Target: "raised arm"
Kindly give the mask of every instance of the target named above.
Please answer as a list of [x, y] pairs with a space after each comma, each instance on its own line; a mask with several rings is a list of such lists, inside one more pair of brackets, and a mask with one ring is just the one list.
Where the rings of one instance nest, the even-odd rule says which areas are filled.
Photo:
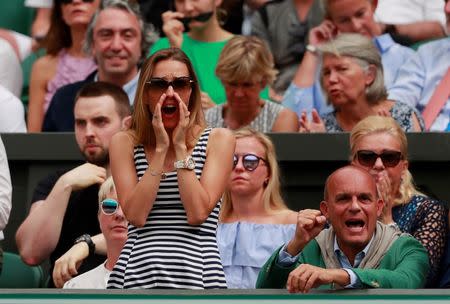
[[167, 11], [162, 14], [163, 28], [162, 26], [163, 31], [167, 37], [171, 47], [180, 48], [182, 44], [183, 40], [183, 32], [185, 28], [183, 24], [179, 19], [185, 16], [179, 12]]
[[283, 109], [278, 115], [272, 127], [272, 132], [298, 132], [299, 128], [299, 119], [296, 113], [289, 109]]
[[34, 202], [31, 207], [30, 213], [18, 229], [16, 235], [16, 241], [21, 257], [27, 264], [34, 265], [40, 264], [44, 259], [48, 258], [55, 248], [59, 240], [64, 217], [72, 191], [76, 191], [90, 186], [94, 184], [102, 184], [106, 178], [106, 169], [89, 163], [86, 163], [66, 173], [59, 178], [45, 200]]
[[[209, 139], [206, 154], [206, 160], [200, 180], [197, 179], [194, 171], [179, 169], [178, 174], [179, 189], [182, 203], [186, 212], [189, 224], [194, 225], [202, 224], [207, 218], [224, 192], [226, 184], [232, 169], [232, 160], [235, 147], [235, 138], [229, 130], [220, 128], [212, 129]], [[185, 148], [181, 148], [176, 151], [177, 159], [184, 159], [187, 155]]]
[[[316, 78], [315, 76], [320, 63], [318, 53], [307, 49], [304, 56], [294, 77], [292, 82], [297, 86], [301, 88], [306, 88], [311, 87], [314, 83]], [[309, 46], [317, 47], [333, 38], [336, 35], [337, 31], [334, 25], [331, 21], [326, 19], [318, 26], [311, 29], [309, 35]]]

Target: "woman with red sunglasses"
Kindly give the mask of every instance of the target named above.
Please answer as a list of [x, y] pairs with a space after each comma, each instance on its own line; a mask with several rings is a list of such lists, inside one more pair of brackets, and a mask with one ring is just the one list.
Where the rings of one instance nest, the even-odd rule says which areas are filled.
[[44, 117], [54, 93], [61, 87], [68, 84], [85, 79], [91, 73], [96, 69], [96, 65], [90, 54], [85, 54], [83, 50], [83, 42], [88, 25], [91, 19], [99, 5], [100, 0], [56, 0], [52, 10], [50, 22], [50, 28], [43, 42], [46, 51], [46, 55], [36, 60], [32, 67], [30, 79], [29, 97], [27, 127], [29, 132], [41, 132]]
[[413, 182], [412, 176], [408, 169], [407, 150], [407, 139], [405, 133], [392, 117], [369, 116], [355, 125], [350, 136], [351, 159], [353, 165], [366, 169], [376, 180], [379, 194], [384, 201], [385, 205], [380, 219], [383, 223], [394, 226], [402, 231], [410, 234], [417, 238], [428, 251], [431, 267], [427, 282], [428, 287], [434, 287], [436, 278], [445, 246], [448, 222], [446, 206], [442, 203], [427, 196], [416, 189]]
[[297, 217], [297, 213], [288, 209], [285, 204], [280, 192], [279, 170], [274, 147], [270, 139], [264, 134], [249, 128], [239, 129], [235, 134], [236, 140], [233, 168], [223, 199], [217, 236], [219, 249], [228, 287], [233, 289], [254, 288], [259, 271], [262, 266], [275, 249], [292, 237], [295, 232]]

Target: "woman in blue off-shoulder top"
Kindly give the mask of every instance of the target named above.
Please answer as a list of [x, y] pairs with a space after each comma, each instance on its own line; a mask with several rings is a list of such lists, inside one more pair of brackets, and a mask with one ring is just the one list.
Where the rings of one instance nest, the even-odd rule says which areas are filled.
[[280, 193], [279, 171], [273, 144], [267, 136], [248, 127], [235, 132], [236, 144], [233, 169], [227, 188], [224, 195], [217, 234], [218, 245], [227, 282], [228, 288], [254, 288], [259, 271], [262, 266], [275, 249], [290, 239], [295, 232], [297, 213], [287, 208]]

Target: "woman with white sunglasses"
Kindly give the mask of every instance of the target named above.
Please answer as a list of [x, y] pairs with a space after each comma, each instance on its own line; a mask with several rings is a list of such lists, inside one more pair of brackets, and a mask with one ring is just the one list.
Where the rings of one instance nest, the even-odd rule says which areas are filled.
[[100, 187], [98, 195], [99, 201], [98, 219], [100, 225], [101, 233], [92, 237], [95, 247], [95, 253], [106, 254], [106, 261], [89, 271], [79, 275], [77, 270], [83, 260], [89, 256], [89, 248], [84, 241], [76, 244], [55, 262], [55, 266], [53, 272], [53, 279], [57, 287], [77, 289], [105, 289], [111, 272], [127, 239], [127, 227], [128, 223], [120, 206], [117, 200], [117, 195], [112, 177], [109, 177]]

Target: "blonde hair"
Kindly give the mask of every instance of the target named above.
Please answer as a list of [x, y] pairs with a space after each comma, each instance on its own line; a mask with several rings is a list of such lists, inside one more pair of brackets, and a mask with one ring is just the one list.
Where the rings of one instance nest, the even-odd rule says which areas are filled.
[[189, 72], [189, 76], [193, 81], [192, 90], [188, 107], [190, 114], [190, 119], [187, 134], [187, 145], [188, 149], [194, 147], [196, 140], [196, 134], [194, 134], [194, 127], [199, 126], [203, 128], [206, 124], [201, 106], [201, 95], [198, 81], [191, 63], [189, 59], [183, 51], [177, 48], [170, 48], [161, 50], [155, 53], [145, 61], [140, 74], [134, 104], [134, 109], [132, 117], [131, 129], [131, 133], [136, 143], [140, 143], [144, 145], [155, 145], [155, 136], [152, 124], [152, 115], [148, 107], [148, 103], [144, 99], [149, 97], [145, 94], [147, 81], [152, 77], [156, 64], [163, 61], [168, 60], [178, 61], [185, 64]]
[[[361, 68], [367, 72], [368, 67], [371, 65], [375, 67], [376, 71], [373, 82], [367, 86], [365, 94], [368, 102], [371, 104], [376, 104], [386, 99], [387, 97], [387, 92], [384, 83], [383, 68], [380, 54], [372, 40], [362, 35], [354, 33], [341, 33], [334, 39], [318, 47], [323, 55], [330, 55], [338, 57], [351, 57]], [[322, 78], [321, 76], [321, 83], [323, 88]]]
[[[360, 140], [366, 136], [374, 134], [386, 133], [394, 137], [400, 144], [400, 151], [404, 159], [407, 159], [408, 145], [405, 133], [392, 117], [376, 116], [368, 116], [355, 125], [351, 132], [350, 137], [351, 160], [356, 159], [356, 147]], [[394, 203], [393, 201], [394, 206], [404, 204], [410, 201], [411, 198], [415, 195], [425, 195], [416, 189], [410, 172], [407, 168], [403, 173], [402, 180], [399, 190], [400, 197], [395, 198]]]
[[[275, 147], [269, 137], [262, 133], [248, 127], [245, 127], [234, 132], [236, 139], [250, 137], [255, 138], [264, 147], [265, 153], [264, 159], [265, 158], [269, 173], [267, 185], [265, 187], [263, 195], [263, 205], [265, 210], [270, 213], [279, 212], [289, 210], [284, 201], [281, 195], [279, 169], [276, 157]], [[224, 193], [221, 207], [220, 218], [222, 220], [230, 216], [233, 210], [230, 188], [226, 188]]]
[[[278, 71], [274, 67], [274, 62], [272, 54], [264, 41], [254, 36], [242, 36], [238, 35], [230, 39], [224, 47], [220, 55], [216, 68], [216, 76], [223, 82], [236, 82], [261, 80], [266, 82], [268, 85], [272, 84]], [[257, 77], [261, 79], [256, 79]]]
[[101, 185], [98, 193], [98, 197], [99, 203], [106, 199], [109, 194], [114, 191], [115, 191], [115, 187], [114, 182], [112, 176], [109, 176]]

